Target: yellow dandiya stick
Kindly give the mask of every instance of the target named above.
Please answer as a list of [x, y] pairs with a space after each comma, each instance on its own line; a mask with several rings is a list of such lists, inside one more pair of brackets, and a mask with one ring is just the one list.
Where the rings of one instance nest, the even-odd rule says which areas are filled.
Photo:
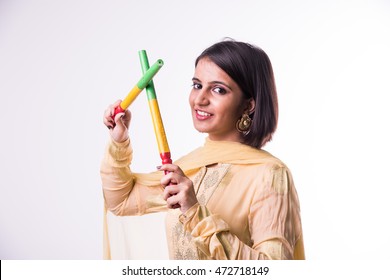
[[[168, 164], [172, 163], [170, 150], [168, 144], [163, 124], [159, 108], [156, 94], [153, 81], [151, 80], [147, 86], [146, 91], [148, 99], [148, 102], [152, 119], [160, 156], [162, 160], [162, 164]], [[145, 50], [140, 50], [139, 54], [142, 70], [144, 73], [148, 71], [149, 65], [148, 58]], [[172, 208], [180, 208], [180, 204], [172, 205]], [[170, 171], [164, 171], [164, 174], [168, 174]]]
[[163, 60], [159, 59], [149, 68], [144, 73], [142, 77], [138, 82], [131, 90], [126, 97], [120, 104], [118, 107], [116, 107], [113, 115], [112, 118], [115, 118], [115, 115], [119, 113], [124, 112], [131, 104], [142, 91], [149, 83], [161, 68], [164, 64]]
[[[162, 164], [172, 163], [170, 151], [165, 131], [160, 112], [155, 90], [152, 79], [146, 87], [146, 91], [148, 100], [149, 107], [152, 119], [159, 152], [162, 160]], [[145, 50], [139, 51], [139, 56], [143, 73], [146, 73], [150, 69], [147, 55]]]

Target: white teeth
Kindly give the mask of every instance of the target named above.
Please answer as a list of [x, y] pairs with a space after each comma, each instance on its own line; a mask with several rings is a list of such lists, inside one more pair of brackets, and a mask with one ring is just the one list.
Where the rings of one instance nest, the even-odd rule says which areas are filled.
[[199, 111], [196, 112], [201, 116], [211, 116], [211, 114], [205, 112]]

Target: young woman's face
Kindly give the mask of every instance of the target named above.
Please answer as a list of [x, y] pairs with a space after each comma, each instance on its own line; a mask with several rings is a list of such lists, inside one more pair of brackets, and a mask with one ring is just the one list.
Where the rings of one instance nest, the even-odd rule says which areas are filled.
[[248, 108], [248, 102], [244, 102], [244, 96], [238, 85], [220, 68], [208, 58], [203, 58], [197, 64], [193, 80], [193, 88], [190, 94], [189, 101], [192, 112], [194, 127], [201, 132], [208, 133], [211, 140], [222, 141], [234, 141], [241, 142], [242, 138], [241, 134], [237, 131], [236, 126], [237, 121], [243, 114], [244, 110]]

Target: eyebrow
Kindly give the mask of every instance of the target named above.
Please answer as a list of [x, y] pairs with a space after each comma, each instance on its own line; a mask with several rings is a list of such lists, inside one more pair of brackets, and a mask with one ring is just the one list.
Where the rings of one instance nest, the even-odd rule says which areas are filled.
[[[227, 84], [223, 82], [219, 81], [211, 81], [209, 84], [215, 85], [213, 84], [219, 84], [223, 85], [231, 90], [233, 89]], [[193, 76], [192, 81], [196, 81], [200, 83], [201, 83], [201, 80], [195, 77], [194, 78]]]

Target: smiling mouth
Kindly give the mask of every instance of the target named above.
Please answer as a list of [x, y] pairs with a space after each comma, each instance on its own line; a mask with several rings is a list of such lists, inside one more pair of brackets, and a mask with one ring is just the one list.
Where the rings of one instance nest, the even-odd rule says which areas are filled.
[[197, 115], [201, 116], [202, 117], [208, 117], [212, 115], [210, 114], [209, 113], [197, 110], [196, 111]]
[[202, 121], [207, 120], [213, 116], [212, 114], [202, 111], [198, 110], [195, 110], [196, 119]]

